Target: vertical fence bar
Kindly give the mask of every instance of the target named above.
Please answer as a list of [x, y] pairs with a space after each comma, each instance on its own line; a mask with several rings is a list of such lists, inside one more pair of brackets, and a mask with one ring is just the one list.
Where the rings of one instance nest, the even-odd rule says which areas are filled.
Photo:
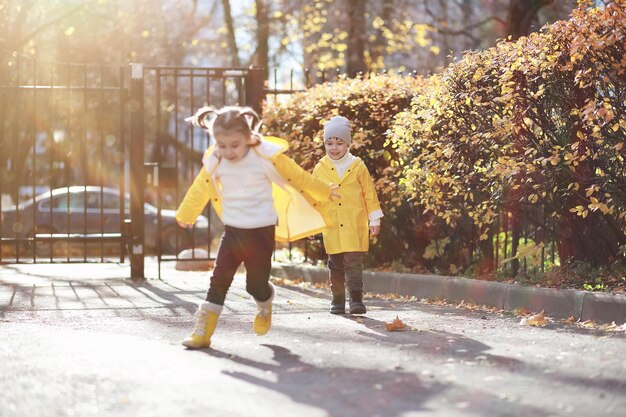
[[[32, 211], [33, 216], [32, 223], [34, 229], [36, 222], [36, 214], [37, 210], [36, 205], [36, 199], [37, 191], [36, 193], [37, 175], [37, 122], [38, 118], [37, 105], [37, 62], [36, 58], [33, 62], [33, 108], [32, 125], [33, 145], [32, 150], [33, 154], [31, 178], [33, 182], [32, 193], [32, 207], [34, 208]], [[36, 262], [36, 246], [32, 245], [33, 264]]]
[[[85, 234], [87, 233], [87, 184], [88, 186], [86, 179], [83, 183], [83, 229], [82, 233]], [[87, 96], [86, 92], [87, 86], [87, 77], [86, 79], [87, 65], [82, 66], [84, 72], [83, 75], [83, 97], [85, 100]], [[86, 157], [87, 152], [84, 150], [87, 146], [87, 139], [85, 136], [84, 142], [81, 147], [84, 153], [83, 166], [86, 172], [87, 168]], [[87, 256], [87, 242], [85, 239], [83, 242], [83, 261], [86, 261]], [[86, 109], [86, 106], [83, 108]]]
[[[105, 68], [101, 63], [100, 68], [100, 82], [99, 107], [100, 111], [98, 113], [98, 127], [100, 139], [100, 161], [99, 165], [100, 169], [99, 175], [100, 183], [99, 182], [100, 190], [100, 202], [99, 206], [100, 214], [100, 234], [104, 236], [104, 192], [103, 190], [104, 186], [105, 154], [105, 139], [103, 117], [104, 110], [106, 105], [104, 96], [105, 86]], [[104, 239], [100, 239], [100, 248], [101, 262], [104, 262]]]
[[498, 216], [495, 223], [494, 227], [494, 231], [496, 240], [495, 247], [495, 255], [494, 266], [494, 270], [498, 270], [499, 260], [499, 246], [500, 224], [500, 220], [501, 216]]
[[274, 93], [274, 102], [277, 102], [277, 98], [278, 94], [277, 95], [276, 91], [278, 88], [277, 71], [278, 73], [277, 68], [274, 68], [274, 89], [273, 87]]
[[[19, 133], [17, 130], [18, 123], [14, 123], [13, 128], [13, 133], [12, 137], [14, 144], [14, 158], [11, 162], [10, 166], [13, 172], [12, 179], [14, 183], [14, 189], [16, 213], [16, 225], [20, 225], [19, 194], [19, 182], [18, 178], [20, 177], [18, 171], [19, 167], [16, 163], [19, 159], [19, 150], [21, 141], [17, 140]], [[15, 95], [16, 97], [15, 102], [19, 104], [16, 107], [15, 117], [18, 121], [22, 112], [20, 106], [21, 101], [20, 98], [20, 70], [21, 64], [19, 54], [16, 57], [16, 84]], [[20, 239], [25, 231], [21, 230], [18, 228], [15, 233], [16, 239], [15, 244], [16, 260], [19, 264], [20, 258]]]
[[[90, 169], [87, 158], [88, 152], [88, 133], [86, 116], [88, 107], [87, 103], [89, 98], [87, 92], [88, 80], [87, 76], [88, 70], [87, 64], [82, 66], [83, 75], [82, 79], [83, 87], [83, 120], [84, 118], [83, 127], [84, 130], [83, 135], [83, 140], [81, 146], [82, 162], [84, 169], [83, 175], [85, 176], [83, 187], [83, 194], [84, 208], [83, 219], [84, 223], [83, 228], [83, 233], [87, 234], [87, 214], [86, 207], [87, 187], [90, 181], [89, 169]], [[87, 241], [86, 238], [83, 242], [83, 261], [87, 262]]]
[[[209, 260], [211, 257], [211, 228], [212, 230], [211, 217], [212, 204], [211, 200], [205, 209], [206, 216], [208, 221], [207, 232], [207, 253]], [[211, 71], [207, 69], [206, 76], [206, 88], [205, 95], [207, 104], [211, 105], [212, 102], [211, 97]], [[210, 136], [208, 132], [205, 133], [207, 148], [210, 146]], [[244, 80], [244, 86], [247, 90], [247, 80]], [[248, 105], [247, 98], [246, 96], [246, 105]], [[194, 246], [195, 248], [195, 241]]]
[[[196, 239], [196, 228], [195, 223], [191, 229], [191, 244], [192, 250], [191, 255], [191, 259], [195, 259], [196, 255], [194, 243]], [[241, 95], [241, 78], [236, 78], [233, 81], [235, 87], [238, 91], [238, 104], [242, 104], [244, 99]], [[192, 77], [192, 95], [194, 103], [196, 102], [195, 93], [196, 77], [194, 73], [194, 77]], [[191, 166], [191, 173], [190, 171], [192, 182], [196, 175], [195, 161], [191, 161], [190, 168]], [[192, 140], [190, 145], [191, 155], [195, 155], [195, 131], [192, 136]], [[195, 112], [195, 107], [198, 107], [203, 104], [202, 95], [199, 90], [199, 96], [198, 100], [201, 103], [195, 104], [193, 108]], [[200, 81], [202, 81], [202, 78], [200, 74], [198, 74]]]
[[[156, 84], [155, 91], [156, 98], [155, 102], [156, 120], [156, 150], [155, 161], [157, 165], [157, 173], [161, 164], [161, 149], [162, 145], [161, 134], [162, 134], [161, 127], [162, 122], [161, 115], [161, 70], [157, 68], [155, 72], [155, 80]], [[161, 191], [159, 186], [156, 190], [157, 198], [157, 229], [155, 247], [156, 245], [157, 258], [158, 278], [161, 279], [161, 273], [162, 243], [161, 241], [162, 225], [160, 198]]]
[[[174, 162], [175, 170], [177, 177], [175, 183], [175, 187], [174, 191], [175, 197], [175, 201], [178, 203], [180, 200], [180, 191], [178, 178], [180, 173], [179, 168], [179, 146], [175, 146], [174, 151]], [[173, 86], [175, 94], [174, 103], [177, 110], [179, 108], [178, 89], [178, 71], [175, 69], [173, 79]], [[178, 119], [176, 119], [175, 124], [175, 140], [177, 145], [181, 144], [180, 143], [180, 136]], [[178, 241], [178, 227], [175, 236], [176, 246]], [[190, 113], [193, 114], [195, 109], [190, 109]], [[193, 128], [189, 125], [186, 131], [187, 131]], [[184, 179], [184, 173], [183, 176]]]
[[[194, 84], [194, 77], [195, 73], [192, 68], [190, 75], [190, 105], [191, 113], [195, 113], [196, 108]], [[195, 134], [194, 129], [190, 129], [190, 134], [189, 139], [188, 148], [193, 151], [193, 146]], [[194, 169], [194, 164], [191, 160], [188, 165], [189, 169], [188, 174], [192, 182], [195, 174]], [[224, 100], [226, 100], [226, 95], [225, 79], [223, 79], [223, 86]], [[176, 247], [177, 258], [178, 257], [179, 249], [179, 242], [177, 238]], [[187, 234], [187, 229], [185, 229], [184, 233]], [[193, 152], [190, 153], [193, 155]], [[192, 232], [193, 234], [193, 227]]]
[[549, 219], [547, 223], [549, 222], [550, 226], [550, 236], [552, 237], [550, 240], [550, 260], [552, 261], [552, 265], [555, 265], [556, 263], [555, 247], [556, 247], [558, 241], [558, 237], [555, 230], [554, 223], [554, 219]]
[[[72, 201], [70, 191], [70, 179], [72, 176], [70, 170], [71, 168], [70, 159], [68, 155], [67, 149], [64, 149], [64, 164], [65, 182], [67, 189], [67, 203], [66, 230], [68, 238], [71, 232], [71, 217]], [[70, 130], [71, 124], [71, 120], [69, 108], [69, 104], [71, 100], [71, 81], [69, 75], [71, 71], [70, 63], [65, 65], [66, 75], [67, 109], [66, 107], [67, 115], [67, 126], [63, 131], [63, 142], [67, 147], [71, 146]], [[71, 245], [69, 237], [66, 241], [66, 259], [68, 263], [70, 261]], [[63, 101], [61, 96], [60, 98], [61, 110], [61, 114], [63, 114]], [[62, 71], [62, 66], [59, 64], [59, 70]]]
[[545, 272], [546, 252], [547, 247], [546, 218], [545, 211], [546, 209], [545, 204], [542, 208], [542, 216], [541, 227], [543, 239], [541, 239], [543, 245], [541, 249], [541, 273]]
[[[523, 232], [523, 236], [524, 242], [526, 249], [528, 246], [528, 229], [529, 225], [527, 223], [524, 227]], [[523, 261], [523, 270], [524, 276], [528, 276], [527, 269], [527, 258], [528, 257], [524, 256]]]
[[145, 243], [144, 226], [144, 159], [145, 155], [144, 106], [144, 77], [142, 64], [131, 64], [130, 99], [130, 137], [131, 141], [130, 152], [130, 174], [131, 210], [131, 279], [136, 280], [141, 280], [145, 278], [144, 267], [144, 247]]
[[[50, 194], [49, 215], [51, 226], [47, 232], [52, 233], [53, 221], [53, 206], [56, 198], [53, 195], [55, 170], [54, 165], [54, 154], [53, 150], [55, 146], [53, 124], [55, 119], [54, 108], [54, 96], [53, 92], [54, 86], [54, 69], [52, 65], [50, 67], [50, 88], [52, 89], [49, 95], [49, 107], [53, 111], [50, 111], [52, 120], [51, 120], [48, 134], [49, 140], [49, 164], [50, 168], [49, 185]], [[54, 245], [52, 239], [47, 243], [50, 255], [50, 262], [52, 262]]]
[[[224, 72], [221, 72], [222, 90], [222, 105], [226, 105], [227, 101], [228, 103], [227, 96], [226, 79], [224, 75]], [[193, 75], [193, 70], [192, 73]]]
[[120, 239], [120, 263], [124, 263], [126, 249], [125, 220], [126, 215], [125, 206], [125, 175], [124, 171], [125, 151], [125, 127], [126, 104], [125, 73], [123, 67], [118, 67], [119, 87], [119, 117], [118, 146], [119, 154], [116, 160], [116, 164], [121, 167], [122, 172], [119, 178], [119, 182], [118, 186], [120, 191], [119, 202], [119, 212], [120, 216], [119, 221], [119, 229], [122, 234], [123, 239]]

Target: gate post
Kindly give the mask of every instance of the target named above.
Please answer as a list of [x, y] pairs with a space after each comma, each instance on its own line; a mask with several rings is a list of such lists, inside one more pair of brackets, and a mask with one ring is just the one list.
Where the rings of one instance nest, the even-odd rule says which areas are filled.
[[262, 112], [263, 102], [265, 99], [265, 90], [266, 86], [265, 69], [257, 66], [251, 66], [248, 71], [245, 84], [246, 94], [246, 105], [252, 107], [260, 116]]
[[129, 103], [130, 119], [130, 153], [129, 157], [130, 165], [130, 197], [131, 205], [130, 209], [131, 221], [130, 252], [131, 280], [141, 280], [145, 278], [144, 271], [144, 248], [145, 244], [144, 225], [144, 185], [145, 181], [144, 170], [144, 159], [145, 155], [144, 142], [144, 89], [143, 64], [131, 64], [130, 97]]

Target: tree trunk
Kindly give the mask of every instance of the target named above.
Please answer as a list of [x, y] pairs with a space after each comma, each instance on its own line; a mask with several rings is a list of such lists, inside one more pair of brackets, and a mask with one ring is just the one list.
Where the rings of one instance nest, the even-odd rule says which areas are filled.
[[241, 66], [238, 49], [236, 42], [235, 31], [231, 12], [230, 1], [228, 0], [222, 0], [223, 11], [224, 13], [224, 18], [227, 30], [227, 41], [231, 54], [231, 59], [230, 61], [232, 66], [237, 67]]
[[269, 18], [268, 13], [267, 0], [256, 0], [257, 41], [256, 58], [254, 64], [264, 69], [265, 73], [265, 79], [268, 80], [269, 68]]
[[348, 23], [347, 68], [347, 72], [350, 77], [354, 77], [359, 72], [365, 72], [367, 69], [364, 56], [365, 48], [365, 38], [366, 34], [365, 27], [365, 0], [348, 0]]
[[555, 0], [511, 0], [509, 6], [507, 24], [507, 36], [510, 36], [512, 41], [513, 41], [523, 36], [526, 36], [540, 28], [536, 27], [538, 21], [538, 13], [540, 9], [552, 3]]

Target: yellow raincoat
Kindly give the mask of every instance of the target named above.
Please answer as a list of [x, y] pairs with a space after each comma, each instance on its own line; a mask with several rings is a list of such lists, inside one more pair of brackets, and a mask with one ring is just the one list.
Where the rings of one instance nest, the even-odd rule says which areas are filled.
[[324, 245], [327, 253], [332, 254], [348, 252], [366, 252], [369, 248], [369, 216], [372, 215], [376, 218], [383, 217], [373, 181], [363, 161], [357, 157], [340, 179], [336, 170], [329, 157], [325, 155], [314, 168], [313, 175], [326, 183], [331, 182], [339, 186], [338, 192], [342, 198], [332, 201], [319, 202], [328, 228], [323, 234]]
[[[273, 193], [274, 205], [278, 215], [275, 240], [285, 242], [291, 242], [320, 233], [326, 228], [322, 215], [317, 210], [318, 201], [324, 201], [328, 199], [331, 193], [331, 186], [312, 176], [283, 153], [289, 148], [287, 142], [282, 139], [273, 137], [265, 137], [260, 145], [251, 147], [251, 151], [255, 151], [267, 162], [265, 170], [273, 185]], [[215, 178], [215, 172], [220, 160], [213, 152], [212, 146], [205, 153], [203, 160], [203, 167], [190, 187], [176, 213], [176, 219], [184, 223], [193, 224], [206, 205], [210, 201], [220, 217], [222, 212], [220, 185], [219, 181]]]

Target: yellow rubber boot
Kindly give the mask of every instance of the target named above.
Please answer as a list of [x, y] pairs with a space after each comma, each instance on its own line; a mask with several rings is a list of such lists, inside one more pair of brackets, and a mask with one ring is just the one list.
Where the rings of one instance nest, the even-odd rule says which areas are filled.
[[196, 322], [195, 327], [191, 335], [183, 340], [182, 344], [188, 348], [195, 349], [208, 348], [211, 344], [211, 337], [215, 330], [219, 316], [223, 308], [223, 306], [205, 301], [199, 305], [198, 309], [196, 312]]
[[254, 320], [253, 329], [257, 335], [263, 335], [267, 333], [270, 329], [271, 325], [272, 307], [272, 301], [275, 293], [274, 288], [272, 284], [268, 282], [271, 292], [270, 298], [267, 300], [262, 302], [255, 299], [257, 306], [257, 312]]

